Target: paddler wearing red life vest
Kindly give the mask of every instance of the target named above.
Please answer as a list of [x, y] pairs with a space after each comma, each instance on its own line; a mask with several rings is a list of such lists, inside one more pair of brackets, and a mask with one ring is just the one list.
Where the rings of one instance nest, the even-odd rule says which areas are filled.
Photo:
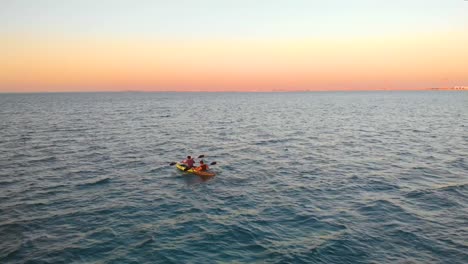
[[196, 167], [195, 170], [198, 171], [205, 171], [209, 169], [208, 165], [203, 162], [205, 161], [201, 160], [200, 161], [200, 166]]

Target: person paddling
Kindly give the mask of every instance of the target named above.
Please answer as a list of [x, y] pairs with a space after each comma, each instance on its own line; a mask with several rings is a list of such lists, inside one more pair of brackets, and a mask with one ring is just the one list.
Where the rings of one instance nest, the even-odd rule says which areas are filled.
[[186, 169], [184, 170], [188, 170], [192, 168], [193, 168], [195, 162], [193, 158], [191, 156], [187, 156], [187, 158], [181, 162], [181, 163], [185, 165]]
[[205, 171], [209, 169], [208, 165], [203, 163], [205, 162], [202, 160], [200, 160], [200, 166], [196, 167], [195, 170], [198, 171]]

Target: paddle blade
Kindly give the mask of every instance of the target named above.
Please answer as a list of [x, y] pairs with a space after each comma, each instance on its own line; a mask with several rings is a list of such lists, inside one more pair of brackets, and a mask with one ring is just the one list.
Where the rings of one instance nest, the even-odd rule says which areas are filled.
[[172, 162], [168, 165], [171, 166], [172, 166], [176, 164], [176, 162]]
[[215, 161], [211, 163], [209, 164], [211, 165], [216, 165], [218, 163]]
[[201, 158], [204, 158], [204, 155], [202, 155], [198, 156], [199, 160]]

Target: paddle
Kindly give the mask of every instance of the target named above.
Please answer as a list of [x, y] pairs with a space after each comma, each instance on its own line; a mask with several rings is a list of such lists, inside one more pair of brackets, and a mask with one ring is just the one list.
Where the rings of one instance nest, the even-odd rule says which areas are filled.
[[[172, 166], [178, 163], [176, 162], [172, 162], [168, 165], [171, 166]], [[215, 161], [213, 162], [212, 163], [211, 161], [210, 166], [212, 165], [216, 165], [218, 163]]]
[[[178, 163], [176, 162], [172, 162], [168, 165], [171, 166], [172, 166]], [[204, 158], [205, 155], [200, 155], [199, 154], [198, 159]], [[215, 161], [215, 164], [211, 164], [214, 165], [217, 163]]]

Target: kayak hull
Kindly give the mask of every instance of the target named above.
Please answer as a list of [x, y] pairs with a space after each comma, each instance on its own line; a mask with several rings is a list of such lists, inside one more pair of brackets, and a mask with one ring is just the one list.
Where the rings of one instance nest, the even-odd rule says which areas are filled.
[[206, 171], [197, 171], [192, 168], [186, 171], [185, 171], [185, 167], [182, 164], [178, 163], [176, 164], [176, 168], [182, 171], [190, 173], [200, 176], [205, 177], [211, 177], [215, 176], [215, 173]]

